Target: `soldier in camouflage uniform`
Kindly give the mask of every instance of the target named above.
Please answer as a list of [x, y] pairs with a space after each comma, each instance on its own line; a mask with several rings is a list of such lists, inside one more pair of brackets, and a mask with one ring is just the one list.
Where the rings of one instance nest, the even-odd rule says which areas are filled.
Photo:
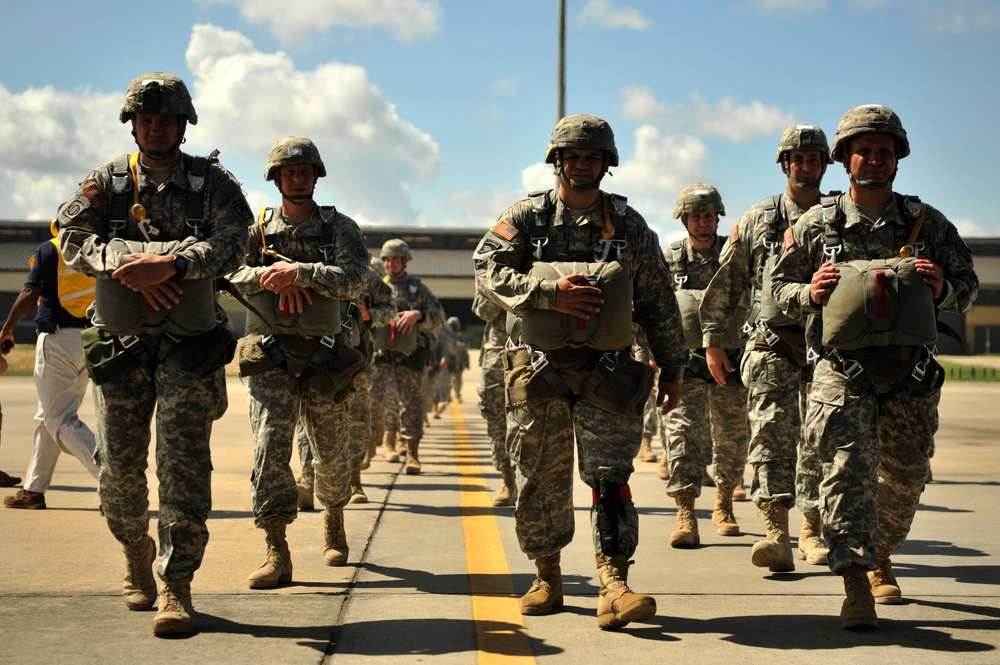
[[[642, 407], [650, 390], [651, 369], [634, 360], [629, 352], [632, 316], [644, 328], [655, 363], [661, 368], [659, 397], [667, 411], [678, 403], [687, 353], [679, 334], [681, 316], [668, 285], [670, 280], [655, 234], [623, 198], [600, 191], [600, 180], [619, 161], [612, 130], [604, 120], [585, 114], [561, 119], [553, 130], [546, 157], [559, 177], [559, 189], [538, 193], [509, 207], [480, 243], [474, 255], [477, 289], [522, 319], [522, 324], [551, 316], [546, 310], [561, 313], [562, 328], [586, 331], [589, 318], [597, 320], [596, 337], [603, 327], [616, 332], [605, 344], [618, 346], [613, 352], [587, 345], [541, 350], [524, 345], [524, 330], [516, 334], [515, 346], [504, 352], [508, 415], [507, 449], [517, 469], [519, 492], [515, 523], [520, 547], [536, 564], [537, 578], [520, 602], [523, 614], [546, 614], [563, 604], [560, 551], [572, 541], [574, 525], [572, 496], [574, 441], [578, 449], [580, 477], [595, 490], [591, 521], [601, 588], [597, 608], [599, 628], [608, 629], [651, 618], [657, 609], [653, 597], [632, 592], [627, 585], [628, 568], [638, 542], [638, 519], [628, 485], [642, 433]], [[531, 275], [531, 270], [558, 262], [592, 262], [593, 270], [603, 270], [610, 258], [631, 269], [627, 282], [634, 296], [620, 320], [602, 318], [601, 311], [618, 311], [621, 302], [605, 303], [600, 289], [588, 283], [582, 272], [551, 279]], [[626, 383], [615, 402], [600, 399], [587, 379], [600, 373]]]
[[[690, 366], [685, 372], [685, 394], [676, 408], [662, 418], [667, 440], [668, 477], [666, 491], [677, 503], [677, 529], [670, 534], [670, 545], [677, 548], [693, 547], [701, 543], [693, 504], [701, 492], [705, 460], [713, 452], [717, 496], [712, 518], [720, 536], [740, 536], [732, 505], [735, 487], [742, 486], [749, 432], [747, 417], [746, 389], [735, 376], [725, 385], [716, 384], [708, 373], [703, 349], [695, 348]], [[688, 235], [664, 252], [673, 277], [671, 283], [675, 291], [705, 289], [716, 272], [724, 239], [716, 234], [719, 216], [726, 213], [717, 189], [705, 183], [694, 183], [681, 189], [673, 216], [682, 220]]]
[[506, 421], [504, 387], [504, 369], [501, 355], [508, 338], [506, 330], [506, 311], [500, 305], [484, 296], [477, 290], [473, 303], [473, 312], [485, 322], [479, 362], [481, 368], [477, 394], [479, 398], [479, 409], [487, 425], [487, 434], [490, 441], [492, 462], [495, 469], [501, 473], [502, 485], [492, 500], [492, 505], [499, 507], [516, 505], [517, 490], [515, 469], [506, 448]]
[[416, 328], [419, 335], [417, 350], [408, 355], [389, 349], [383, 350], [376, 357], [376, 384], [380, 384], [375, 399], [382, 393], [390, 380], [395, 386], [399, 401], [398, 421], [400, 442], [406, 447], [406, 474], [419, 474], [421, 470], [418, 451], [423, 432], [425, 409], [423, 392], [424, 366], [430, 352], [430, 336], [419, 333], [437, 333], [444, 327], [444, 312], [438, 300], [419, 277], [408, 274], [407, 267], [412, 255], [407, 244], [402, 239], [390, 239], [384, 243], [380, 255], [387, 273], [387, 282], [393, 291], [393, 298], [398, 314], [391, 324], [399, 335], [404, 335]]
[[453, 334], [449, 348], [448, 370], [450, 383], [450, 391], [454, 393], [454, 399], [459, 403], [463, 402], [461, 395], [464, 371], [469, 368], [469, 338], [462, 328], [461, 323], [458, 317], [452, 316], [447, 319], [448, 326]]
[[[156, 571], [163, 582], [153, 629], [157, 636], [192, 632], [190, 582], [201, 563], [208, 539], [207, 520], [211, 507], [211, 465], [209, 443], [212, 424], [227, 408], [224, 365], [232, 356], [234, 342], [225, 327], [225, 314], [217, 302], [207, 313], [184, 321], [191, 330], [206, 331], [190, 335], [146, 334], [111, 334], [104, 322], [84, 333], [90, 374], [95, 380], [97, 458], [100, 466], [99, 490], [110, 531], [124, 547], [127, 563], [123, 584], [124, 601], [130, 610], [151, 610], [157, 591], [151, 568], [157, 558], [155, 541], [149, 536], [148, 493], [146, 474], [151, 419], [156, 418], [156, 469], [159, 480], [159, 556]], [[101, 313], [103, 299], [120, 292], [141, 294], [134, 313], [145, 323], [159, 313], [179, 317], [194, 293], [203, 293], [194, 285], [223, 276], [241, 264], [246, 251], [246, 226], [253, 218], [238, 181], [215, 161], [194, 158], [179, 151], [187, 125], [198, 121], [188, 90], [179, 78], [161, 72], [136, 77], [128, 88], [120, 115], [121, 123], [130, 123], [140, 152], [107, 163], [92, 171], [58, 213], [59, 242], [66, 264], [98, 279], [97, 314]], [[114, 367], [95, 364], [97, 360], [113, 360]], [[165, 247], [184, 247], [161, 255]]]
[[[243, 295], [256, 299], [261, 312], [280, 311], [273, 321], [261, 317], [261, 331], [248, 321], [248, 335], [241, 342], [241, 375], [248, 376], [248, 404], [254, 440], [254, 469], [251, 477], [254, 524], [266, 532], [267, 551], [264, 563], [248, 576], [249, 588], [270, 588], [291, 581], [293, 567], [285, 534], [287, 525], [297, 517], [298, 492], [290, 463], [297, 425], [301, 425], [311, 443], [317, 496], [325, 508], [324, 521], [325, 538], [324, 561], [329, 566], [346, 566], [349, 552], [344, 525], [343, 507], [351, 497], [349, 482], [352, 465], [348, 442], [346, 390], [335, 387], [344, 379], [349, 384], [357, 370], [348, 379], [334, 354], [339, 350], [364, 362], [362, 355], [353, 348], [351, 332], [358, 319], [350, 316], [349, 302], [358, 299], [367, 269], [368, 254], [356, 222], [331, 207], [319, 207], [313, 198], [316, 181], [327, 173], [315, 143], [305, 137], [288, 137], [277, 141], [269, 151], [264, 179], [274, 182], [282, 196], [281, 208], [265, 208], [248, 231], [249, 247], [245, 265], [233, 273], [230, 279]], [[277, 327], [279, 321], [323, 307], [323, 321], [318, 327], [298, 330]], [[242, 361], [256, 352], [272, 361], [256, 370], [246, 370]]]
[[[937, 427], [941, 372], [925, 346], [887, 345], [848, 350], [821, 348], [807, 405], [806, 434], [808, 444], [817, 448], [823, 463], [823, 478], [819, 488], [823, 536], [829, 548], [828, 561], [832, 571], [844, 577], [846, 597], [840, 613], [843, 628], [877, 626], [875, 603], [901, 603], [902, 596], [891, 567], [890, 554], [903, 544], [911, 525], [927, 475], [930, 451]], [[850, 109], [840, 121], [831, 152], [832, 159], [843, 163], [850, 179], [850, 193], [828, 198], [804, 214], [784, 236], [784, 252], [773, 270], [771, 294], [787, 315], [799, 320], [813, 314], [807, 329], [807, 340], [822, 331], [825, 302], [842, 276], [835, 262], [917, 256], [914, 269], [930, 288], [935, 309], [960, 314], [969, 309], [979, 290], [971, 253], [953, 224], [938, 210], [892, 191], [899, 160], [910, 154], [909, 140], [897, 114], [886, 106], [868, 105]]]
[[777, 573], [794, 571], [787, 512], [795, 504], [804, 513], [798, 541], [798, 557], [814, 565], [825, 564], [827, 551], [820, 538], [818, 495], [821, 466], [815, 450], [805, 445], [802, 423], [813, 367], [806, 362], [804, 331], [802, 326], [765, 306], [771, 295], [762, 293], [765, 269], [781, 255], [781, 236], [805, 211], [819, 202], [821, 181], [830, 160], [826, 135], [818, 126], [800, 124], [787, 127], [779, 142], [776, 159], [787, 179], [786, 191], [750, 208], [730, 233], [729, 240], [721, 256], [719, 269], [706, 290], [700, 310], [708, 368], [719, 385], [726, 385], [726, 376], [734, 369], [720, 343], [733, 321], [751, 286], [757, 299], [755, 328], [748, 342], [740, 370], [747, 389], [751, 432], [749, 462], [754, 469], [750, 495], [765, 519], [767, 537], [753, 546], [751, 563]]
[[[365, 284], [358, 304], [364, 324], [361, 328], [361, 345], [359, 349], [369, 357], [369, 364], [354, 379], [354, 392], [349, 395], [347, 403], [349, 448], [352, 465], [350, 484], [351, 488], [351, 503], [367, 503], [368, 499], [362, 484], [360, 471], [369, 468], [371, 455], [372, 410], [370, 390], [375, 373], [372, 351], [371, 328], [389, 323], [396, 314], [390, 287], [382, 280], [382, 276], [369, 266], [366, 273]], [[315, 479], [312, 450], [306, 430], [299, 424], [296, 436], [302, 471], [296, 479], [298, 494], [298, 509], [311, 511], [314, 507]]]

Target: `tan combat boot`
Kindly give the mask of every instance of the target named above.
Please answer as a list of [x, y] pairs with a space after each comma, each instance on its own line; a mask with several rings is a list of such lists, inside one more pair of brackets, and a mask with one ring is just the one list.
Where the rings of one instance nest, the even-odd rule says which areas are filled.
[[875, 604], [902, 604], [901, 590], [893, 573], [891, 561], [888, 554], [884, 556], [880, 555], [879, 569], [867, 572], [867, 574]]
[[370, 469], [371, 461], [377, 453], [377, 443], [373, 432], [369, 437], [369, 442], [366, 448], [364, 457], [359, 468], [362, 470]]
[[502, 481], [502, 485], [500, 489], [494, 497], [491, 504], [495, 507], [515, 506], [517, 496], [516, 473], [513, 468], [509, 467], [501, 469]]
[[264, 524], [263, 528], [266, 535], [267, 550], [264, 563], [248, 576], [249, 588], [256, 589], [275, 588], [280, 583], [289, 583], [292, 579], [293, 566], [286, 538], [286, 522], [279, 520], [274, 520]]
[[314, 510], [314, 500], [315, 472], [313, 467], [303, 467], [301, 474], [296, 480], [296, 485], [298, 493], [297, 505], [299, 510]]
[[325, 545], [324, 559], [327, 566], [343, 566], [347, 563], [349, 552], [344, 523], [344, 515], [343, 508], [331, 508], [327, 507], [324, 516]]
[[349, 502], [357, 504], [362, 503], [367, 503], [368, 499], [361, 482], [361, 478], [360, 467], [352, 470], [350, 478], [350, 484], [352, 495]]
[[790, 572], [794, 570], [794, 562], [792, 554], [788, 529], [788, 509], [779, 502], [773, 500], [761, 505], [761, 512], [764, 518], [767, 533], [765, 539], [754, 544], [751, 554], [751, 562], [758, 567], [766, 567], [772, 572]]
[[748, 496], [745, 487], [742, 482], [734, 488], [733, 493], [733, 502], [743, 502], [748, 501]]
[[875, 604], [867, 572], [862, 566], [856, 564], [851, 566], [841, 573], [843, 577], [846, 595], [840, 615], [843, 629], [857, 628], [877, 628], [877, 616], [875, 610]]
[[651, 450], [652, 433], [643, 433], [641, 445], [637, 457], [640, 461], [645, 462], [653, 463], [657, 462], [657, 455]]
[[409, 475], [416, 475], [421, 473], [421, 465], [418, 455], [419, 441], [409, 441], [407, 447], [405, 469], [405, 473]]
[[674, 497], [677, 504], [677, 517], [678, 527], [670, 534], [670, 545], [675, 548], [690, 548], [700, 544], [700, 538], [698, 530], [698, 525], [694, 510], [695, 496], [688, 492], [680, 492]]
[[126, 557], [126, 567], [122, 583], [122, 594], [127, 608], [132, 611], [146, 611], [152, 609], [157, 595], [157, 587], [152, 568], [156, 558], [156, 545], [152, 537], [146, 535], [143, 540], [135, 544], [123, 545], [124, 552]]
[[719, 485], [717, 489], [718, 492], [712, 517], [712, 522], [716, 525], [718, 535], [725, 536], [740, 536], [740, 530], [735, 518], [733, 511], [733, 488], [722, 485]]
[[668, 455], [665, 449], [664, 452], [659, 462], [657, 469], [657, 474], [660, 479], [665, 481], [669, 480], [670, 475]]
[[383, 456], [388, 462], [393, 463], [399, 462], [400, 459], [395, 447], [397, 433], [394, 431], [389, 431], [387, 430], [384, 435], [382, 444], [380, 451]]
[[562, 607], [564, 602], [560, 563], [560, 552], [553, 555], [536, 558], [535, 563], [537, 572], [536, 577], [530, 589], [520, 600], [520, 610], [523, 615], [541, 615], [550, 614], [553, 609]]
[[596, 559], [601, 585], [597, 611], [599, 629], [617, 629], [629, 623], [646, 621], [656, 614], [656, 603], [654, 598], [648, 595], [635, 593], [627, 586], [627, 579], [630, 563], [624, 555], [617, 555], [612, 558], [598, 552]]
[[191, 577], [166, 579], [160, 592], [159, 607], [153, 622], [153, 634], [159, 636], [181, 635], [193, 633], [193, 624], [190, 616], [193, 609], [190, 589]]
[[811, 565], [826, 565], [828, 552], [821, 538], [821, 524], [819, 512], [803, 514], [803, 521], [798, 540], [798, 559], [804, 560]]

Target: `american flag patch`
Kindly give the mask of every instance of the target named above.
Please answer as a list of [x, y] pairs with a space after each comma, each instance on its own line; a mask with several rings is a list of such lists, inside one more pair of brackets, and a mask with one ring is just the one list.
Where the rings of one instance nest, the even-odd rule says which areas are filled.
[[793, 231], [793, 227], [788, 227], [784, 234], [784, 249], [787, 250], [795, 245], [795, 239]]
[[739, 239], [739, 232], [738, 223], [732, 227], [729, 236], [729, 240], [730, 244], [735, 244]]
[[498, 236], [510, 242], [518, 234], [518, 230], [504, 220], [501, 220], [493, 227], [492, 232]]
[[107, 200], [101, 188], [94, 181], [83, 185], [81, 189], [94, 207], [101, 207], [107, 205]]

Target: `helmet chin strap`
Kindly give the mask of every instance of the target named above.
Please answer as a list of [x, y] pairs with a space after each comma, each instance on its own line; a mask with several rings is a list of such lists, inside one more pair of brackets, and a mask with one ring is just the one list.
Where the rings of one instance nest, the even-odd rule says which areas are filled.
[[279, 190], [283, 200], [286, 200], [295, 205], [301, 205], [313, 199], [315, 190], [315, 182], [312, 189], [308, 195], [292, 197], [286, 194], [281, 187], [280, 175], [275, 177], [275, 184]]

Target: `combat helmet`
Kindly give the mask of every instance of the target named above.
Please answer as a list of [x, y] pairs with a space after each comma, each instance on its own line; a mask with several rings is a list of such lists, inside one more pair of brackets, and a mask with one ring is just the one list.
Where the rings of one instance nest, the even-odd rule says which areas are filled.
[[407, 261], [412, 260], [412, 255], [407, 243], [401, 239], [395, 238], [386, 241], [383, 245], [380, 254], [380, 259], [396, 256], [406, 259]]
[[911, 153], [907, 135], [897, 114], [890, 107], [874, 104], [867, 104], [850, 109], [839, 122], [831, 152], [832, 159], [846, 164], [845, 148], [850, 138], [867, 133], [887, 133], [895, 137], [897, 146], [896, 160], [903, 159]]
[[326, 176], [326, 169], [316, 145], [308, 138], [292, 136], [280, 139], [273, 144], [268, 153], [268, 159], [265, 169], [265, 181], [271, 181], [275, 179], [277, 171], [283, 166], [301, 164], [316, 164], [316, 177], [318, 178]]
[[776, 154], [776, 163], [781, 163], [785, 154], [791, 150], [810, 151], [815, 150], [821, 153], [826, 163], [830, 164], [834, 162], [830, 155], [830, 150], [826, 135], [820, 127], [807, 124], [790, 125], [782, 134]]
[[450, 329], [457, 332], [461, 328], [461, 324], [460, 319], [456, 316], [450, 316], [446, 322]]
[[674, 218], [679, 218], [685, 214], [694, 214], [710, 212], [714, 212], [722, 216], [726, 215], [721, 196], [716, 188], [709, 184], [698, 182], [684, 187], [679, 194], [673, 215]]
[[124, 124], [134, 118], [135, 113], [162, 114], [175, 114], [183, 116], [192, 125], [196, 125], [198, 120], [189, 91], [183, 81], [177, 77], [160, 71], [135, 77], [126, 91], [124, 103], [120, 111], [120, 122]]
[[545, 163], [555, 164], [557, 150], [565, 148], [596, 149], [608, 153], [609, 166], [619, 166], [619, 157], [612, 129], [606, 121], [598, 117], [586, 114], [579, 114], [564, 117], [558, 121], [553, 129], [545, 157]]

